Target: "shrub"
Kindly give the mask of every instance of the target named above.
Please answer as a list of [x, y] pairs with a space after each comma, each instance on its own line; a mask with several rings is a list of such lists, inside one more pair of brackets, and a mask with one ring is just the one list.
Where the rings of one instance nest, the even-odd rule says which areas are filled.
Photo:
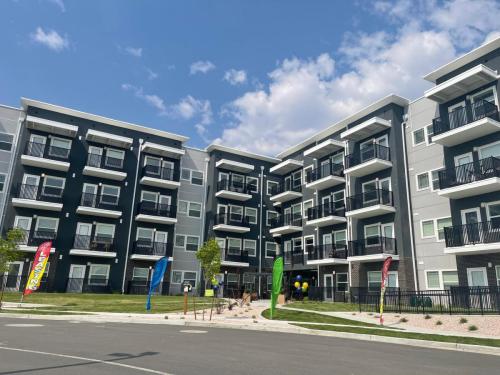
[[471, 331], [477, 331], [478, 329], [479, 328], [475, 325], [469, 325], [468, 330]]
[[404, 317], [400, 319], [401, 324], [402, 323], [404, 323], [408, 322], [408, 319]]
[[425, 319], [427, 320], [433, 318], [428, 314], [426, 314], [424, 318]]
[[435, 325], [436, 324], [437, 325], [442, 325], [443, 324], [440, 320], [436, 321]]
[[462, 317], [463, 318], [460, 318], [459, 322], [460, 324], [464, 324], [468, 322], [468, 321], [467, 319]]

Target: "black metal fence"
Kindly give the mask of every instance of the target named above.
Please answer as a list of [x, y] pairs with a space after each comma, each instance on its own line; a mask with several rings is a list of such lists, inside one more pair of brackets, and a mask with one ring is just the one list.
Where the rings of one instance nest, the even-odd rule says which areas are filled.
[[[6, 275], [0, 275], [0, 292], [2, 289], [6, 292], [24, 292], [28, 278], [28, 276]], [[49, 291], [50, 287], [49, 288], [49, 283], [45, 275], [41, 280], [39, 288], [36, 290], [40, 291], [45, 292]]]
[[[144, 295], [148, 295], [151, 281], [141, 280], [129, 280], [127, 284], [127, 294]], [[167, 295], [169, 291], [169, 287], [170, 283], [168, 282], [162, 282], [156, 289], [153, 294], [158, 295]]]
[[452, 168], [446, 169], [438, 172], [439, 182], [440, 189], [443, 189], [458, 186], [496, 177], [500, 177], [500, 159], [493, 157], [489, 157], [487, 158], [481, 159]]

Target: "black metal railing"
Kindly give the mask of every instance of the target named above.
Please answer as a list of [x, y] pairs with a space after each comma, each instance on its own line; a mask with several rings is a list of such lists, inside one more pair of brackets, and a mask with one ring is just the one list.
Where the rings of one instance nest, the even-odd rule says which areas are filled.
[[224, 261], [234, 262], [247, 263], [249, 262], [249, 258], [248, 251], [247, 251], [240, 249], [234, 249], [226, 246], [226, 248], [225, 249], [221, 249], [221, 260]]
[[499, 121], [499, 115], [497, 106], [493, 103], [483, 100], [473, 103], [469, 103], [464, 107], [460, 107], [442, 117], [440, 117], [433, 119], [433, 134], [434, 136], [466, 125], [484, 118], [490, 118]]
[[279, 184], [274, 185], [274, 183], [271, 187], [271, 195], [275, 195], [283, 193], [289, 191], [297, 192], [301, 192], [302, 191], [302, 187], [301, 183], [295, 183], [291, 180], [285, 180], [285, 181]]
[[214, 225], [225, 224], [227, 225], [240, 226], [248, 227], [250, 225], [249, 220], [249, 218], [242, 215], [238, 215], [226, 213], [224, 214], [216, 214], [214, 218]]
[[494, 221], [490, 221], [459, 225], [444, 228], [445, 242], [447, 247], [455, 247], [480, 244], [496, 243], [500, 242], [500, 221], [496, 220]]
[[109, 169], [109, 168], [114, 169], [123, 169], [123, 159], [117, 158], [112, 157], [104, 155], [92, 153], [88, 153], [87, 161], [86, 165], [91, 167]]
[[68, 148], [59, 147], [51, 145], [47, 145], [44, 143], [32, 142], [28, 142], [25, 149], [24, 154], [30, 156], [38, 157], [42, 158], [55, 159], [65, 160], [69, 159], [70, 149]]
[[244, 182], [243, 182], [224, 179], [217, 182], [217, 191], [225, 190], [238, 193], [249, 194], [253, 191], [257, 191], [257, 186], [254, 184], [248, 184]]
[[307, 250], [308, 256], [308, 260], [336, 259], [346, 259], [348, 251], [347, 250], [347, 244], [324, 244], [322, 245], [318, 245], [310, 247]]
[[494, 177], [500, 177], [500, 159], [493, 157], [490, 157], [478, 160], [452, 168], [443, 170], [438, 172], [440, 190], [452, 187], [466, 184]]
[[[29, 276], [10, 275], [0, 274], [0, 291], [4, 290], [8, 292], [22, 292], [25, 290], [27, 281]], [[37, 290], [38, 291], [45, 292], [50, 291], [49, 282], [47, 276], [42, 276], [41, 280], [40, 285]]]
[[340, 290], [333, 286], [325, 287], [327, 286], [310, 286], [308, 289], [308, 299], [315, 301], [324, 301], [344, 303], [348, 303], [350, 295], [348, 291], [344, 291]]
[[386, 254], [397, 255], [396, 238], [391, 238], [379, 236], [373, 236], [357, 241], [348, 241], [348, 256], [352, 257], [355, 256], [362, 256], [380, 254]]
[[87, 235], [80, 235], [75, 235], [73, 247], [75, 249], [87, 250], [107, 252], [115, 252], [115, 242], [112, 236], [101, 235], [97, 234], [93, 236]]
[[306, 183], [310, 183], [326, 177], [331, 176], [344, 177], [344, 168], [343, 164], [327, 163], [317, 168], [307, 171], [306, 176]]
[[345, 155], [345, 168], [347, 169], [374, 159], [381, 159], [386, 161], [390, 161], [390, 150], [388, 147], [380, 145], [376, 143], [371, 143], [360, 146], [360, 150], [349, 155]]
[[286, 251], [283, 253], [284, 257], [284, 262], [285, 266], [291, 266], [304, 265], [305, 261], [304, 250], [301, 248], [297, 248], [292, 251]]
[[150, 165], [148, 164], [144, 166], [143, 171], [143, 176], [145, 176], [159, 179], [173, 181], [174, 179], [174, 169], [167, 167], [163, 167], [155, 165]]
[[33, 230], [33, 231], [17, 228], [23, 232], [23, 236], [18, 243], [19, 245], [34, 246], [38, 246], [42, 243], [48, 241], [52, 241], [56, 238], [57, 232], [48, 230]]
[[[145, 295], [149, 293], [150, 286], [151, 282], [150, 280], [129, 280], [127, 284], [127, 294]], [[170, 282], [162, 282], [158, 287], [152, 294], [159, 295], [168, 295], [170, 284]]]
[[118, 196], [103, 194], [99, 195], [90, 193], [82, 193], [80, 204], [81, 206], [88, 207], [103, 209], [114, 210], [119, 210], [119, 205], [118, 207], [119, 200]]
[[108, 279], [99, 277], [90, 277], [88, 278], [68, 278], [66, 285], [66, 291], [72, 293], [111, 293], [112, 289]]
[[375, 189], [362, 193], [347, 197], [346, 202], [346, 207], [347, 211], [351, 211], [368, 207], [381, 204], [382, 205], [393, 206], [393, 195], [392, 191], [381, 189]]
[[308, 209], [307, 212], [307, 220], [313, 220], [322, 218], [330, 216], [341, 216], [341, 217], [345, 216], [345, 210], [346, 212], [345, 206], [343, 200], [338, 202], [334, 202], [322, 204]]
[[160, 203], [149, 201], [140, 201], [138, 207], [138, 213], [147, 215], [167, 217], [170, 218], [176, 218], [176, 207], [172, 205]]
[[285, 214], [277, 215], [277, 216], [270, 219], [270, 224], [271, 228], [275, 228], [285, 226], [294, 226], [301, 227], [303, 219], [302, 220], [302, 216], [299, 212], [299, 214]]
[[172, 251], [169, 251], [169, 248], [171, 248], [168, 243], [164, 242], [160, 242], [143, 239], [141, 240], [134, 241], [133, 254], [153, 256], [172, 256]]
[[23, 184], [19, 184], [18, 187], [16, 197], [22, 199], [36, 200], [45, 201], [56, 203], [61, 203], [64, 190], [63, 188], [54, 187], [50, 186], [37, 185]]

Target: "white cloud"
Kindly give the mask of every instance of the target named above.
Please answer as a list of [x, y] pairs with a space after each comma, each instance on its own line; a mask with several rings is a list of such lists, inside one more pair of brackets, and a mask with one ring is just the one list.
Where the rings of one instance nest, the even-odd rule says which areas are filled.
[[158, 78], [159, 77], [158, 73], [155, 72], [149, 68], [146, 68], [146, 72], [148, 73], [148, 80], [154, 80]]
[[207, 136], [208, 131], [208, 127], [213, 121], [213, 115], [210, 101], [197, 99], [189, 95], [180, 100], [177, 104], [171, 106], [169, 113], [171, 117], [176, 117], [185, 120], [196, 120], [195, 127], [196, 131], [204, 141], [208, 143], [210, 141]]
[[142, 57], [143, 48], [136, 48], [128, 46], [124, 48], [124, 51], [128, 54], [135, 57]]
[[33, 41], [37, 43], [45, 46], [57, 52], [59, 52], [69, 47], [69, 41], [67, 36], [62, 36], [57, 32], [55, 30], [47, 29], [47, 31], [40, 27], [37, 27], [36, 31], [31, 34], [30, 36]]
[[137, 87], [128, 83], [125, 83], [121, 85], [122, 90], [129, 91], [133, 92], [136, 97], [142, 100], [157, 110], [159, 115], [167, 115], [167, 107], [162, 99], [158, 96], [154, 94], [145, 94], [142, 87]]
[[238, 85], [246, 83], [247, 79], [247, 74], [245, 70], [239, 70], [231, 69], [227, 71], [226, 71], [224, 75], [224, 80], [228, 82], [232, 85]]
[[52, 3], [58, 7], [60, 7], [59, 8], [61, 12], [65, 12], [66, 10], [65, 5], [63, 0], [47, 0], [51, 3]]
[[215, 69], [215, 65], [211, 62], [207, 60], [208, 61], [199, 61], [195, 62], [190, 65], [190, 74], [193, 75], [199, 73], [205, 74], [214, 69]]

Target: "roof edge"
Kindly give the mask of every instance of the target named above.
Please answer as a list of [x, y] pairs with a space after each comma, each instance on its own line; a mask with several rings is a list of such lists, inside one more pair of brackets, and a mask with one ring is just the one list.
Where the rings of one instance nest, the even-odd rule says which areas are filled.
[[206, 147], [205, 151], [210, 152], [216, 150], [248, 157], [273, 163], [277, 163], [281, 162], [281, 159], [251, 152], [238, 149], [218, 144], [213, 143]]

